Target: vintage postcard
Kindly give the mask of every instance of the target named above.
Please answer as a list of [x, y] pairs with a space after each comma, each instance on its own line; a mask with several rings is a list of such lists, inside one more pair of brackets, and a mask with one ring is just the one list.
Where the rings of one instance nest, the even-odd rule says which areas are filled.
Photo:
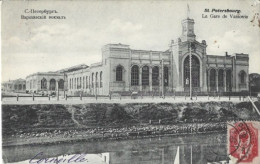
[[64, 164], [68, 163], [91, 164], [224, 164], [260, 164], [260, 9], [260, 0], [223, 0], [219, 1], [199, 0], [178, 1], [174, 0], [156, 1], [140, 0], [132, 1], [128, 0], [86, 1], [37, 0], [11, 1], [3, 0], [1, 7], [1, 95], [2, 163], [25, 164]]

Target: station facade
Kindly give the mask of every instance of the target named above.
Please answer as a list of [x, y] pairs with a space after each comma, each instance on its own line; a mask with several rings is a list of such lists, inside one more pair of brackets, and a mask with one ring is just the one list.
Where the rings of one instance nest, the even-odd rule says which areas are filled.
[[[207, 44], [205, 40], [198, 42], [194, 31], [194, 20], [188, 18], [182, 21], [182, 34], [177, 40], [172, 40], [168, 49], [164, 51], [138, 50], [131, 49], [129, 45], [121, 44], [108, 44], [102, 47], [102, 61], [98, 63], [93, 64], [86, 68], [73, 71], [67, 73], [68, 93], [72, 95], [76, 94], [97, 95], [107, 95], [114, 92], [117, 92], [122, 94], [126, 93], [138, 92], [144, 94], [172, 93], [175, 92], [185, 92], [190, 90], [190, 82], [191, 81], [193, 92], [235, 92], [248, 91], [248, 82], [249, 78], [248, 74], [249, 60], [248, 54], [238, 53], [230, 55], [226, 53], [221, 56], [207, 54]], [[190, 80], [190, 70], [192, 75]]]

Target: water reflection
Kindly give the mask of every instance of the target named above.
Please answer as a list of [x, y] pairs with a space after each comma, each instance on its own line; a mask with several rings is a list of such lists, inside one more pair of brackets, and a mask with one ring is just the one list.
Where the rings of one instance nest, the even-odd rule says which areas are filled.
[[5, 162], [12, 163], [16, 162], [27, 161], [33, 157], [39, 152], [44, 152], [44, 158], [57, 157], [67, 154], [87, 154], [86, 158], [91, 158], [92, 162], [91, 163], [123, 164], [146, 164], [144, 163], [177, 164], [179, 163], [184, 164], [196, 163], [200, 164], [221, 161], [227, 160], [226, 139], [226, 134], [200, 134], [201, 135], [178, 136], [158, 137], [154, 138], [136, 139], [105, 141], [101, 141], [78, 143], [70, 143], [54, 145], [21, 146], [15, 147], [3, 147], [3, 158]]

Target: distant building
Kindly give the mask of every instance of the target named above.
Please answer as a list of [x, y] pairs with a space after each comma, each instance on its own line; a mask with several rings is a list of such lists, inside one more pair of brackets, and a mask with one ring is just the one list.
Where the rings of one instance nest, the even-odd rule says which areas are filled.
[[80, 69], [87, 68], [87, 66], [83, 64], [82, 64], [80, 65], [79, 65], [64, 69], [53, 72], [38, 72], [27, 76], [26, 79], [26, 90], [29, 92], [40, 93], [44, 93], [49, 94], [49, 93], [57, 91], [58, 88], [60, 92], [61, 91], [67, 91], [67, 73], [71, 71], [74, 71]]
[[182, 33], [181, 37], [174, 41], [172, 40], [168, 49], [164, 51], [140, 50], [130, 49], [130, 45], [118, 44], [107, 44], [102, 49], [102, 61], [91, 65], [87, 68], [81, 69], [67, 73], [68, 87], [68, 94], [74, 94], [107, 95], [112, 92], [118, 92], [124, 94], [132, 92], [138, 92], [144, 94], [158, 94], [162, 92], [166, 93], [179, 92], [184, 92], [189, 91], [190, 85], [190, 52], [191, 54], [192, 88], [194, 92], [233, 92], [248, 91], [248, 78], [249, 56], [243, 53], [231, 55], [226, 54], [222, 56], [212, 55], [208, 55], [206, 50], [207, 46], [205, 39], [201, 43], [196, 40], [196, 36], [194, 32], [194, 20], [188, 18], [182, 21]]
[[3, 82], [2, 85], [2, 92], [12, 92], [21, 93], [26, 91], [26, 81], [23, 79], [18, 79], [16, 80], [10, 80], [6, 82]]

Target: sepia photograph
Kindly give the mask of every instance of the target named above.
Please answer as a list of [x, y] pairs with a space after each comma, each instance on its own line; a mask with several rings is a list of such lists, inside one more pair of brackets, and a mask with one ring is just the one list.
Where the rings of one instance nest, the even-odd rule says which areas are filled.
[[151, 1], [145, 0], [110, 0], [106, 1], [76, 0], [72, 1], [52, 0], [36, 0], [12, 1], [2, 0], [1, 7], [1, 100], [2, 163], [18, 164], [69, 163], [96, 164], [235, 164], [260, 164], [260, 158], [260, 7], [260, 0], [229, 0], [225, 1], [193, 0], [182, 1], [174, 0]]

